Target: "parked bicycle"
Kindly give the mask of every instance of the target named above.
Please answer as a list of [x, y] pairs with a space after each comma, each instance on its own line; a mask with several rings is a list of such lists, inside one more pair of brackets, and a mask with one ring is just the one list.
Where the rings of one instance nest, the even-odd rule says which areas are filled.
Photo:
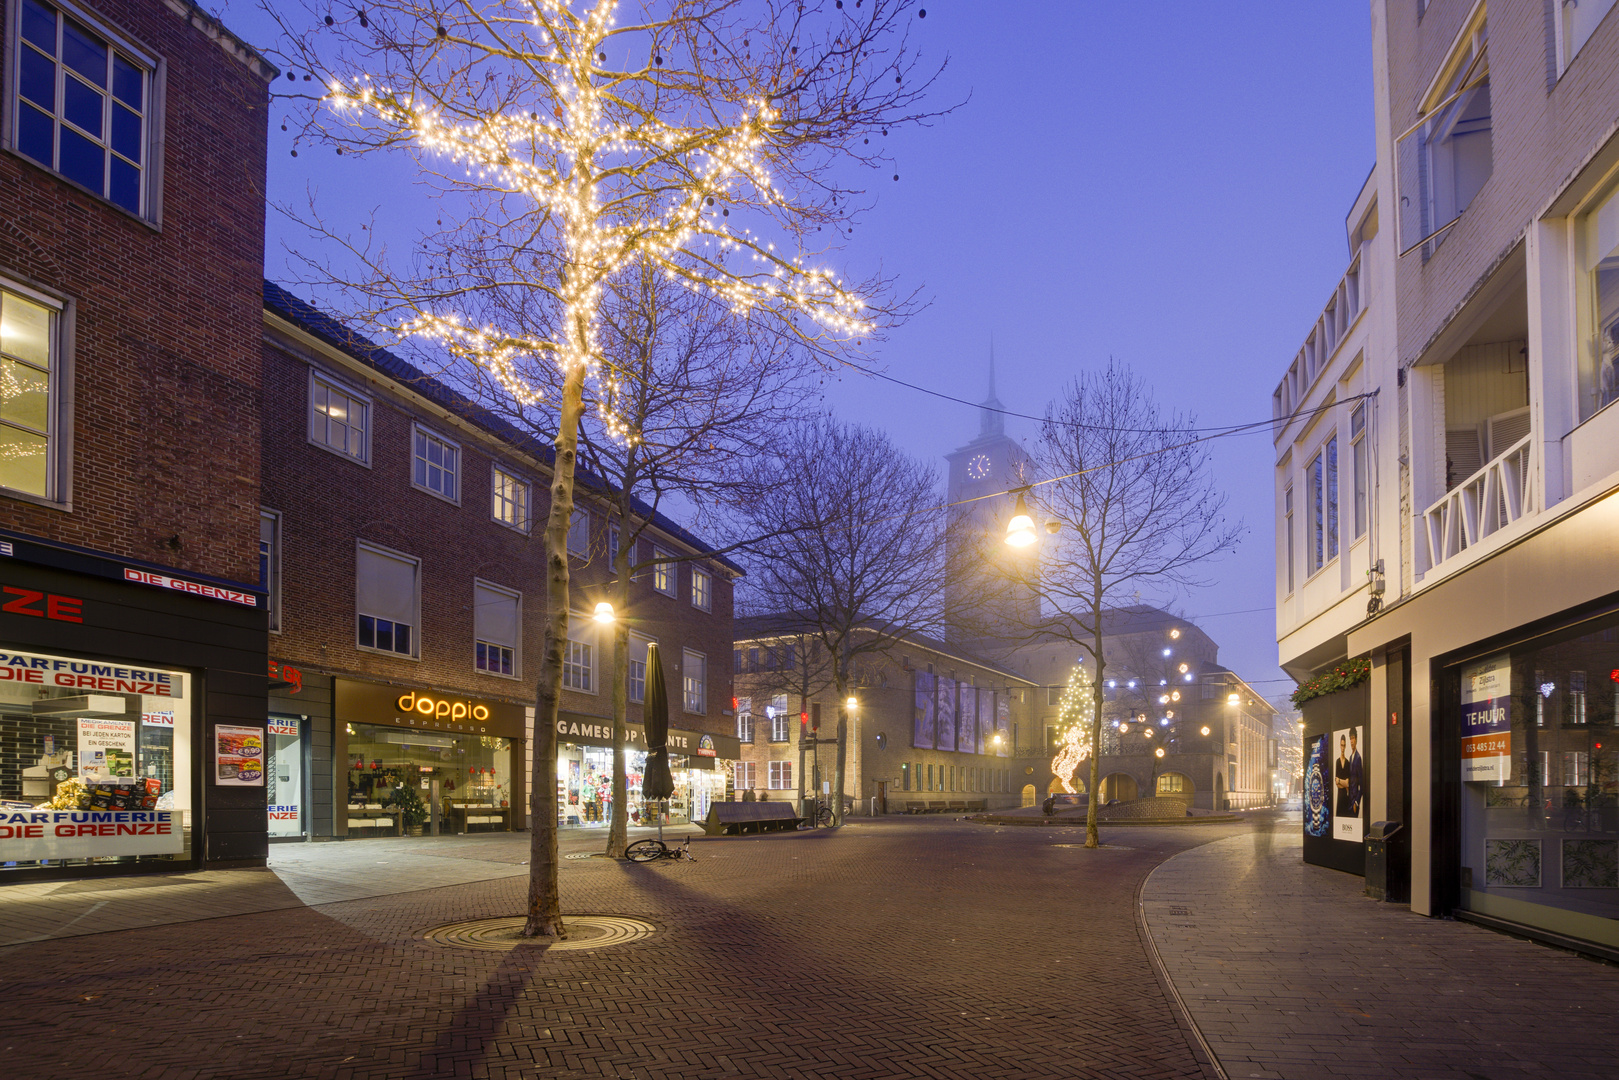
[[626, 857], [631, 861], [644, 863], [664, 859], [696, 861], [696, 857], [689, 851], [690, 837], [687, 837], [682, 844], [676, 845], [657, 839], [650, 838], [639, 840], [629, 846], [626, 851]]

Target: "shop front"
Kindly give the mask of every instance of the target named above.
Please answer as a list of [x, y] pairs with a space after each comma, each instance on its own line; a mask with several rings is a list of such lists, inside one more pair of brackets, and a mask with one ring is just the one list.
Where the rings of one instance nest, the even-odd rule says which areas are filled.
[[233, 712], [234, 704], [263, 695], [266, 631], [260, 595], [205, 578], [177, 579], [159, 570], [17, 537], [0, 538], [0, 810], [0, 883], [33, 878], [182, 870], [210, 866], [262, 864], [266, 854], [265, 763], [266, 730], [262, 714]]
[[523, 763], [524, 707], [513, 704], [438, 691], [384, 685], [337, 678], [334, 693], [333, 775], [334, 835], [356, 837], [411, 835], [452, 835], [519, 830], [526, 827]]
[[[740, 744], [735, 737], [675, 729], [669, 731], [670, 766], [676, 789], [666, 806], [642, 800], [640, 793], [646, 755], [644, 729], [640, 724], [629, 724], [625, 753], [630, 825], [643, 825], [666, 824], [680, 824], [703, 821], [712, 802], [730, 800], [731, 762], [740, 757]], [[557, 724], [558, 825], [562, 827], [604, 827], [610, 822], [613, 766], [612, 722], [605, 718], [561, 712]]]

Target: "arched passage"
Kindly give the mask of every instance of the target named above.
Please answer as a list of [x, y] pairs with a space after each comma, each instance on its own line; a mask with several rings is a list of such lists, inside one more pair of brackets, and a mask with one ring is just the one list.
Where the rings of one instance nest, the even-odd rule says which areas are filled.
[[1125, 773], [1114, 773], [1104, 778], [1101, 783], [1101, 800], [1103, 804], [1116, 800], [1120, 802], [1132, 801], [1138, 798], [1138, 786], [1135, 777]]
[[1159, 774], [1156, 783], [1156, 795], [1191, 796], [1194, 792], [1194, 786], [1190, 777], [1178, 772], [1167, 772]]
[[1031, 784], [1023, 785], [1021, 805], [1025, 807], [1031, 807], [1035, 805], [1037, 794], [1035, 786]]

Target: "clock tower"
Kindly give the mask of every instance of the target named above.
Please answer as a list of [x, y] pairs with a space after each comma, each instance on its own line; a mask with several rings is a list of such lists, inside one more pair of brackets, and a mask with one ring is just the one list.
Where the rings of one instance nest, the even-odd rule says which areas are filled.
[[988, 397], [980, 404], [980, 430], [975, 438], [949, 454], [948, 501], [953, 504], [968, 500], [978, 500], [954, 508], [947, 538], [946, 627], [949, 640], [962, 642], [992, 636], [1032, 622], [1038, 613], [1038, 599], [1028, 583], [1013, 581], [1002, 562], [1019, 554], [1001, 541], [1015, 504], [1015, 496], [1003, 493], [1032, 479], [1030, 459], [1019, 443], [1006, 434], [1004, 407], [996, 396], [993, 348], [990, 357]]

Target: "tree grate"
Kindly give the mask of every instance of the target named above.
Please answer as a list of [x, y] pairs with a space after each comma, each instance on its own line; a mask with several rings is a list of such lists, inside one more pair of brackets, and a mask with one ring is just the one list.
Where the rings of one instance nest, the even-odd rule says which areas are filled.
[[649, 936], [656, 931], [653, 925], [642, 920], [618, 916], [592, 915], [565, 915], [564, 920], [569, 936], [566, 940], [558, 942], [547, 939], [522, 938], [521, 932], [526, 920], [522, 916], [490, 918], [452, 923], [424, 931], [423, 939], [434, 944], [490, 951], [504, 951], [524, 947], [538, 947], [550, 951], [592, 950], [632, 942]]

